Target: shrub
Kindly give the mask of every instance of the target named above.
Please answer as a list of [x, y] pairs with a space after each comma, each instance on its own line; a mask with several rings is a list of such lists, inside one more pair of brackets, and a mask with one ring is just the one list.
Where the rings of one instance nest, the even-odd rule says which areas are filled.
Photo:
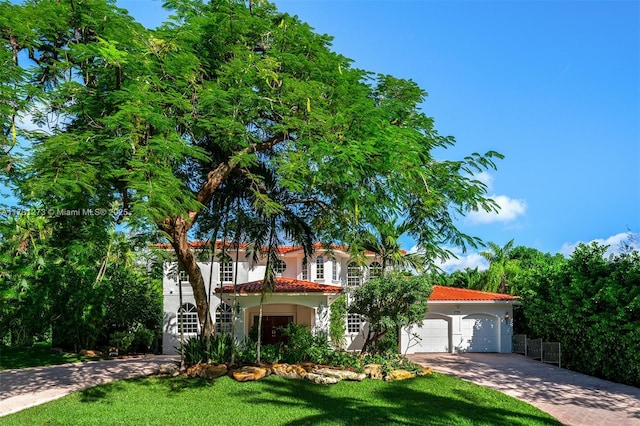
[[200, 336], [195, 336], [187, 340], [184, 345], [185, 363], [188, 366], [204, 362], [221, 363], [225, 363], [230, 361], [232, 353], [236, 349], [230, 335], [226, 334], [212, 336], [208, 338]]

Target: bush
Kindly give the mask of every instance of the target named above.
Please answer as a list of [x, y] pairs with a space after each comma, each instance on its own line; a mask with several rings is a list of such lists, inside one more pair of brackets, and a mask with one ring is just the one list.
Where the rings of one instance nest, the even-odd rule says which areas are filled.
[[127, 331], [117, 331], [110, 334], [109, 344], [113, 347], [118, 348], [118, 353], [127, 353], [133, 342], [135, 338], [135, 334], [131, 333]]
[[190, 366], [195, 364], [208, 362], [217, 363], [223, 363], [230, 362], [232, 353], [236, 348], [229, 334], [223, 334], [221, 335], [215, 335], [209, 338], [204, 338], [198, 335], [187, 340], [184, 345], [185, 365]]
[[282, 332], [288, 338], [288, 342], [283, 346], [282, 355], [282, 361], [289, 363], [307, 362], [320, 363], [325, 363], [332, 349], [328, 341], [328, 337], [326, 333], [320, 332], [313, 334], [303, 325], [299, 325], [294, 323], [289, 323], [286, 327], [282, 327]]

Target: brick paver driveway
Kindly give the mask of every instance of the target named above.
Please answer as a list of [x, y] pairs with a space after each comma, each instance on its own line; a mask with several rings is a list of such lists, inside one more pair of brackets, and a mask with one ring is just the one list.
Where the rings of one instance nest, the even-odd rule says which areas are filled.
[[452, 375], [488, 387], [495, 389], [529, 403], [552, 415], [564, 424], [574, 426], [597, 426], [630, 426], [640, 425], [640, 388], [623, 385], [562, 369], [552, 365], [544, 364], [517, 354], [421, 354], [407, 355], [410, 359], [423, 365], [431, 367], [437, 372]]

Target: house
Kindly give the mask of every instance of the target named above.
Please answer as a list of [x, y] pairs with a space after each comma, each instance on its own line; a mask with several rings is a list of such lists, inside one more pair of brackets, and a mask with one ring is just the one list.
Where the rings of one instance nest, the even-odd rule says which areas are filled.
[[[267, 344], [281, 341], [280, 327], [290, 322], [307, 325], [313, 330], [328, 330], [331, 304], [349, 289], [382, 274], [382, 261], [373, 253], [366, 253], [364, 264], [354, 262], [345, 248], [337, 246], [327, 247], [317, 245], [311, 259], [305, 259], [302, 247], [280, 246], [275, 289], [267, 296], [263, 309], [263, 342]], [[513, 304], [519, 303], [513, 296], [436, 286], [428, 302], [428, 312], [422, 324], [402, 332], [401, 347], [403, 353], [430, 352], [511, 352]], [[224, 245], [218, 241], [215, 256], [207, 255], [198, 262], [207, 288], [210, 292], [211, 311], [217, 333], [231, 332], [232, 319], [235, 314], [235, 334], [240, 340], [249, 335], [251, 328], [257, 326], [262, 283], [266, 268], [265, 260], [253, 265], [247, 255], [247, 246], [227, 247], [224, 257], [219, 256]], [[193, 293], [185, 272], [179, 269], [175, 261], [164, 264], [163, 289], [164, 322], [163, 327], [163, 354], [176, 353], [180, 343], [181, 334], [178, 327], [178, 316], [182, 317], [184, 339], [198, 334], [200, 330]], [[345, 325], [347, 350], [362, 349], [364, 324], [358, 315], [348, 314]], [[190, 244], [196, 252], [206, 253], [207, 243], [195, 242]], [[232, 308], [234, 298], [236, 302], [235, 313]]]

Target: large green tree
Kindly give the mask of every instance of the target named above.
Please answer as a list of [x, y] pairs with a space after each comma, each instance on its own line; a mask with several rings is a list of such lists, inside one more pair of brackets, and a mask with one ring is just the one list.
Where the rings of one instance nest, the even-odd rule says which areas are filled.
[[[433, 150], [453, 145], [455, 139], [437, 134], [432, 119], [419, 109], [427, 94], [415, 82], [353, 68], [351, 60], [331, 50], [331, 36], [316, 34], [310, 27], [266, 2], [175, 0], [166, 2], [175, 17], [155, 30], [147, 30], [107, 0], [31, 0], [19, 6], [2, 4], [22, 19], [19, 26], [0, 20], [0, 35], [5, 49], [2, 58], [18, 65], [26, 77], [17, 80], [13, 74], [0, 74], [7, 87], [1, 96], [16, 99], [10, 116], [27, 112], [50, 128], [36, 132], [18, 128], [18, 134], [30, 141], [28, 167], [15, 172], [24, 203], [43, 203], [46, 207], [99, 209], [117, 205], [117, 220], [127, 220], [131, 227], [155, 229], [169, 240], [182, 267], [189, 275], [201, 323], [211, 333], [205, 284], [188, 241], [190, 233], [209, 221], [202, 221], [221, 199], [240, 185], [252, 193], [245, 207], [260, 215], [275, 213], [288, 207], [307, 222], [321, 239], [339, 240], [344, 231], [362, 222], [376, 223], [380, 212], [392, 210], [411, 221], [412, 236], [429, 254], [444, 255], [440, 243], [475, 246], [478, 240], [457, 230], [453, 218], [471, 209], [496, 209], [496, 204], [486, 197], [486, 187], [472, 177], [473, 172], [493, 167], [497, 153], [473, 154], [459, 161], [434, 159]], [[287, 193], [287, 206], [269, 197], [263, 170], [275, 176], [278, 188]], [[3, 135], [9, 134], [4, 121]]]

